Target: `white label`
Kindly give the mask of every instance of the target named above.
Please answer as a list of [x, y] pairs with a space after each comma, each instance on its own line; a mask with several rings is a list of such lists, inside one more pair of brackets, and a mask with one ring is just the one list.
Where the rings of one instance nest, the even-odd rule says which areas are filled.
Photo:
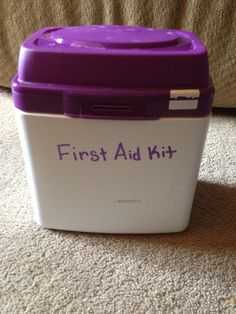
[[169, 110], [192, 110], [197, 109], [200, 92], [198, 89], [191, 89], [187, 90], [171, 90], [170, 93]]

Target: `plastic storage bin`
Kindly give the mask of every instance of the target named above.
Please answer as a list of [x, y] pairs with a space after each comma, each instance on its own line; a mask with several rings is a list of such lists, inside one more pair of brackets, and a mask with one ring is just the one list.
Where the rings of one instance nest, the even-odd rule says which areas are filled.
[[203, 148], [210, 118], [213, 95], [213, 88], [209, 74], [207, 52], [203, 44], [191, 32], [116, 25], [110, 26], [53, 27], [39, 30], [21, 45], [18, 72], [12, 83], [12, 88], [19, 130], [32, 196], [36, 221], [43, 227], [79, 231], [119, 233], [157, 233], [182, 231], [188, 225]]

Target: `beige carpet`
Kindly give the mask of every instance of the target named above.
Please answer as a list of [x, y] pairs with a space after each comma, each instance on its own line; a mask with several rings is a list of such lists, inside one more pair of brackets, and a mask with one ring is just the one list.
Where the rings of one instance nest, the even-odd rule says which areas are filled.
[[4, 91], [0, 91], [0, 168], [1, 172], [0, 185], [0, 313], [159, 313], [236, 313], [236, 132], [236, 111], [219, 110], [215, 113], [211, 123], [196, 192], [190, 226], [184, 233], [169, 235], [115, 235], [87, 234], [45, 230], [35, 224], [32, 218], [32, 209], [18, 137], [12, 109], [12, 98]]

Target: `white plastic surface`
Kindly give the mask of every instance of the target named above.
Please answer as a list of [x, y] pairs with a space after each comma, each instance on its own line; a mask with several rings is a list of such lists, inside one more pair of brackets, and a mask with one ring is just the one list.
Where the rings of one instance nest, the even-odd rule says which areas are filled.
[[20, 135], [32, 196], [36, 221], [44, 227], [58, 229], [94, 232], [125, 233], [153, 233], [176, 232], [184, 230], [188, 225], [203, 147], [210, 117], [198, 118], [164, 118], [157, 120], [138, 121], [86, 119], [69, 118], [61, 115], [29, 114], [16, 109], [16, 113]]

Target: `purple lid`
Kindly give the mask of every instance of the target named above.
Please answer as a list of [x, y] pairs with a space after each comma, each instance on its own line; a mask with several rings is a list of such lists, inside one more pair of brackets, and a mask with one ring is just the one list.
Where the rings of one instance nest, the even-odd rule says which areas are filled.
[[95, 48], [112, 49], [129, 49], [141, 48], [145, 49], [150, 48], [166, 47], [176, 45], [178, 42], [178, 35], [172, 32], [161, 29], [157, 29], [131, 26], [118, 26], [114, 25], [112, 26], [89, 26], [73, 27], [63, 28], [50, 33], [48, 39], [54, 42], [72, 47], [87, 48], [91, 47]]
[[39, 93], [43, 94], [52, 92], [55, 96], [60, 97], [58, 93], [73, 89], [75, 95], [75, 88], [80, 90], [84, 88], [90, 94], [89, 88], [93, 89], [120, 89], [145, 90], [149, 95], [148, 89], [156, 90], [165, 89], [169, 91], [179, 89], [207, 89], [210, 85], [207, 51], [199, 39], [191, 33], [185, 31], [149, 28], [134, 26], [102, 25], [66, 27], [52, 27], [39, 30], [25, 41], [21, 47], [19, 60], [18, 73], [13, 83], [13, 94], [20, 94]]

